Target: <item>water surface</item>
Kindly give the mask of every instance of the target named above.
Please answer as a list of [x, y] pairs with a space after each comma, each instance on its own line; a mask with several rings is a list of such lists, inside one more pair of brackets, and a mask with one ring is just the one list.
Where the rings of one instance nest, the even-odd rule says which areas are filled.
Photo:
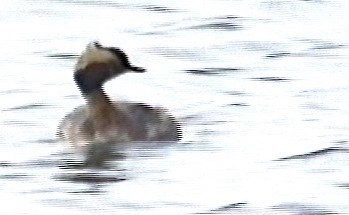
[[[347, 117], [349, 110], [348, 59], [349, 29], [348, 20], [349, 2], [337, 0], [290, 1], [286, 0], [228, 0], [182, 1], [101, 1], [79, 0], [69, 1], [47, 0], [31, 1], [15, 0], [2, 2], [0, 13], [1, 42], [0, 61], [1, 78], [0, 83], [1, 114], [0, 153], [0, 186], [1, 214], [208, 214], [349, 214], [349, 185], [348, 176], [349, 126]], [[116, 100], [124, 100], [166, 107], [183, 125], [183, 140], [179, 143], [170, 144], [148, 143], [116, 146], [113, 160], [103, 169], [83, 168], [81, 156], [65, 144], [57, 141], [55, 136], [57, 125], [65, 115], [84, 102], [72, 79], [73, 65], [87, 43], [97, 39], [104, 45], [120, 47], [127, 52], [134, 64], [147, 68], [148, 74], [127, 74], [108, 83], [105, 90]]]

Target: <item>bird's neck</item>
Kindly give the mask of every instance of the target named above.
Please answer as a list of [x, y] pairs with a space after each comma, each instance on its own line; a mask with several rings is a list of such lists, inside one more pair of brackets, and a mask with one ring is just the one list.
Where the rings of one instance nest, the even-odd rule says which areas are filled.
[[109, 128], [113, 126], [120, 118], [117, 108], [112, 103], [109, 98], [104, 92], [102, 88], [100, 88], [92, 91], [85, 95], [85, 98], [87, 102], [88, 109], [94, 128], [97, 133], [102, 133], [107, 132]]

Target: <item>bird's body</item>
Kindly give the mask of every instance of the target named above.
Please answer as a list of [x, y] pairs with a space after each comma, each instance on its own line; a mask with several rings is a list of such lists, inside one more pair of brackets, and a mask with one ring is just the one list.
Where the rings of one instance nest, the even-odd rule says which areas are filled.
[[58, 130], [59, 137], [77, 146], [93, 143], [114, 143], [136, 141], [176, 141], [180, 139], [179, 125], [171, 115], [165, 110], [161, 108], [154, 108], [144, 104], [124, 102], [112, 102], [104, 92], [102, 87], [105, 82], [115, 77], [128, 71], [141, 72], [145, 72], [142, 68], [131, 66], [126, 55], [121, 50], [114, 48], [103, 47], [97, 43], [89, 45], [79, 58], [74, 75], [74, 79], [86, 101], [86, 105], [77, 108], [63, 119]]

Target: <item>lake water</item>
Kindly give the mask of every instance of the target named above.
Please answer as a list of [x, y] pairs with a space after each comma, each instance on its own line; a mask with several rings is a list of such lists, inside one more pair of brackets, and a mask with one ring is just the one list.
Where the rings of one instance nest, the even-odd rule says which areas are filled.
[[[1, 44], [0, 55], [0, 113], [0, 214], [220, 214], [349, 214], [349, 60], [349, 1], [337, 0], [252, 0], [154, 1], [28, 0], [6, 0], [1, 2], [0, 11]], [[73, 82], [72, 75], [76, 58], [90, 41], [97, 40], [107, 46], [116, 46], [125, 50], [134, 64], [147, 68], [148, 72], [143, 74], [127, 74], [108, 83], [105, 90], [113, 99], [144, 103], [167, 108], [182, 124], [183, 138], [178, 144], [138, 143], [116, 146], [115, 157], [105, 169], [81, 168], [82, 156], [66, 144], [58, 141], [55, 135], [58, 124], [65, 115], [84, 102]]]

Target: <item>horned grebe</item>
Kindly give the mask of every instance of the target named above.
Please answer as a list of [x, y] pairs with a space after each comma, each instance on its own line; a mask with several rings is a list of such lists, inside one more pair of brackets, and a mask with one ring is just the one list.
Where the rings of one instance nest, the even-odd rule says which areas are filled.
[[82, 94], [85, 99], [87, 104], [79, 107], [65, 117], [59, 126], [58, 131], [59, 137], [74, 144], [78, 145], [92, 143], [112, 143], [136, 141], [176, 141], [180, 139], [180, 133], [178, 124], [173, 117], [166, 113], [165, 109], [159, 108], [154, 108], [147, 105], [122, 102], [114, 102], [113, 104], [103, 90], [103, 84], [107, 81], [122, 74], [130, 71], [140, 73], [145, 72], [145, 69], [131, 65], [126, 54], [120, 49], [113, 47], [103, 47], [97, 42], [89, 44], [79, 58], [74, 71], [74, 79]]

